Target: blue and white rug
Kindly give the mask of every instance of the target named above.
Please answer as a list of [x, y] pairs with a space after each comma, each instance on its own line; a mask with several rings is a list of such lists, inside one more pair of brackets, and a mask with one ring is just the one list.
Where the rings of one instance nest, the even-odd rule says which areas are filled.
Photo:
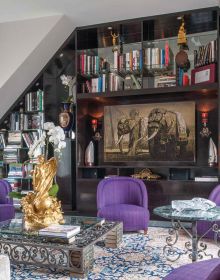
[[[162, 250], [165, 243], [165, 237], [166, 239], [168, 229], [162, 228], [149, 228], [148, 235], [145, 235], [136, 233], [132, 234], [125, 234], [123, 237], [123, 241], [120, 247], [116, 249], [109, 249], [95, 245], [95, 261], [93, 269], [85, 280], [145, 280], [158, 280], [162, 279], [176, 267], [191, 262], [184, 253], [184, 249], [179, 252], [184, 255], [176, 262], [174, 263], [168, 261], [164, 258]], [[17, 266], [12, 265], [12, 280], [58, 280], [74, 280], [77, 278], [72, 278], [66, 273], [52, 273], [49, 269], [45, 269], [23, 265]], [[184, 248], [184, 243], [188, 240], [185, 235], [180, 235], [180, 248]]]

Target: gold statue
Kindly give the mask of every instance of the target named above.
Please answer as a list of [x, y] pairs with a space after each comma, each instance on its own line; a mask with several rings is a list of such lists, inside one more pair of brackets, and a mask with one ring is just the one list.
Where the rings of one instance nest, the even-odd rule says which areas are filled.
[[184, 19], [182, 16], [182, 23], [179, 29], [178, 34], [178, 38], [177, 42], [179, 46], [180, 45], [184, 47], [187, 47], [188, 49], [187, 42], [186, 34], [185, 25]]
[[38, 158], [38, 163], [32, 172], [33, 180], [33, 188], [34, 192], [30, 193], [21, 200], [22, 209], [23, 209], [25, 228], [27, 230], [37, 230], [48, 226], [52, 224], [59, 224], [64, 222], [64, 221], [61, 209], [61, 204], [56, 197], [49, 196], [49, 192], [51, 188], [53, 183], [53, 179], [56, 173], [57, 169], [57, 162], [54, 157], [46, 161], [43, 155], [39, 155]]
[[138, 173], [134, 173], [136, 174], [131, 175], [131, 177], [139, 179], [155, 180], [157, 180], [161, 178], [161, 176], [157, 174], [155, 174], [150, 170], [151, 169], [146, 168], [142, 170]]
[[118, 49], [116, 45], [116, 40], [119, 36], [119, 32], [117, 36], [116, 33], [112, 33], [112, 30], [111, 32], [112, 39], [113, 49], [112, 50], [113, 52], [118, 50]]

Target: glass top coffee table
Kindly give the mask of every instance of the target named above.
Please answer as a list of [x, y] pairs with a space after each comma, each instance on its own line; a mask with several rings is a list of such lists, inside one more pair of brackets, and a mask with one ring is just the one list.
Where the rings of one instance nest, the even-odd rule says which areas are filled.
[[[215, 241], [218, 246], [217, 238], [220, 233], [217, 222], [215, 221], [220, 221], [220, 207], [215, 207], [206, 211], [194, 210], [184, 210], [179, 212], [172, 208], [170, 204], [165, 206], [158, 207], [153, 210], [154, 214], [167, 219], [171, 220], [172, 228], [169, 229], [169, 235], [166, 239], [166, 244], [163, 249], [163, 252], [167, 259], [171, 261], [176, 261], [182, 254], [173, 246], [177, 243], [180, 229], [184, 230], [186, 234], [190, 237], [191, 241], [187, 241], [185, 244], [185, 247], [189, 256], [193, 261], [197, 261], [197, 259], [202, 259], [205, 253], [207, 246], [202, 240], [208, 232], [213, 230], [215, 233]], [[202, 236], [198, 236], [197, 231], [197, 221], [202, 221], [200, 220], [212, 222], [212, 224], [208, 230]], [[186, 228], [184, 225], [185, 222], [191, 223], [191, 230]], [[209, 257], [213, 257], [210, 253]], [[220, 250], [218, 254], [220, 257]]]
[[46, 237], [39, 236], [38, 232], [27, 232], [23, 229], [22, 220], [16, 219], [6, 221], [0, 223], [0, 253], [8, 255], [12, 263], [19, 264], [27, 264], [54, 269], [69, 271], [71, 276], [80, 278], [84, 278], [92, 267], [94, 258], [94, 244], [102, 239], [104, 241], [106, 247], [117, 248], [122, 240], [123, 230], [123, 226], [121, 222], [112, 222], [106, 221], [102, 224], [102, 219], [94, 217], [70, 216], [65, 216], [65, 224], [72, 225], [81, 225], [81, 232], [75, 236], [75, 241], [70, 244], [65, 244], [58, 240], [54, 243]]

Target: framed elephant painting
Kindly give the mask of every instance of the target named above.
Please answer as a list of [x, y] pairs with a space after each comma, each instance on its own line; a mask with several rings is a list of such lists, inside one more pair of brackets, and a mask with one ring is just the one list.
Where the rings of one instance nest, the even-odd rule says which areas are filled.
[[139, 104], [108, 106], [104, 106], [104, 162], [110, 162], [139, 161], [178, 161], [191, 162], [195, 161], [195, 102], [187, 101], [187, 102]]

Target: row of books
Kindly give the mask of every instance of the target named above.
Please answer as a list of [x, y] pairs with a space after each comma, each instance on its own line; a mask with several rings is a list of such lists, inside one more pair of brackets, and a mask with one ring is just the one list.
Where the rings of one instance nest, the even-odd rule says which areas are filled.
[[106, 74], [101, 74], [100, 77], [96, 78], [93, 78], [89, 81], [88, 79], [85, 83], [86, 91], [89, 93], [101, 92], [105, 92], [106, 88]]
[[8, 167], [8, 177], [11, 178], [31, 178], [32, 176], [31, 172], [34, 168], [34, 164], [32, 163], [28, 163], [24, 164], [20, 163], [10, 163]]
[[39, 137], [39, 135], [37, 131], [32, 131], [34, 132], [28, 132], [22, 133], [22, 136], [27, 147], [30, 148], [31, 144], [32, 146], [33, 144], [35, 140], [35, 139]]
[[13, 112], [10, 117], [10, 130], [20, 130], [37, 129], [41, 129], [44, 121], [44, 115], [43, 113], [33, 114], [34, 115], [26, 114], [21, 111], [22, 112]]
[[200, 46], [199, 49], [194, 51], [194, 66], [195, 68], [210, 64], [215, 63], [217, 60], [217, 41], [215, 40], [211, 41], [206, 45], [204, 46]]
[[25, 95], [25, 111], [43, 111], [44, 105], [44, 93], [43, 91], [39, 89], [38, 91], [34, 92], [30, 92]]
[[144, 50], [140, 49], [142, 50], [135, 50], [128, 52], [124, 54], [120, 54], [117, 50], [115, 51], [114, 52], [114, 57], [113, 70], [116, 71], [124, 71], [122, 70], [129, 71], [142, 70], [143, 65], [142, 52]]
[[144, 52], [144, 64], [145, 64], [147, 69], [162, 69], [168, 67], [172, 61], [172, 53], [170, 49], [169, 44], [167, 41], [164, 48], [157, 48], [159, 47], [153, 48], [146, 48]]
[[5, 148], [6, 144], [5, 133], [4, 132], [0, 132], [0, 149], [1, 149]]
[[99, 69], [104, 69], [105, 65], [105, 63], [103, 59], [96, 55], [92, 55], [82, 54], [79, 57], [79, 70], [81, 74], [85, 74], [89, 75], [92, 74], [97, 73], [101, 70]]
[[[169, 42], [167, 41], [164, 48], [153, 47], [149, 47], [145, 49], [136, 50], [132, 50], [123, 54], [121, 54], [117, 49], [113, 53], [113, 62], [111, 66], [111, 70], [116, 71], [128, 71], [143, 70], [143, 64], [145, 64], [147, 68], [163, 68], [168, 66], [171, 62], [172, 57], [172, 53], [169, 46]], [[108, 70], [109, 64], [106, 60], [96, 55], [88, 55], [83, 53], [79, 57], [79, 70], [81, 74], [88, 74], [86, 75], [94, 74], [98, 74], [102, 70]]]

